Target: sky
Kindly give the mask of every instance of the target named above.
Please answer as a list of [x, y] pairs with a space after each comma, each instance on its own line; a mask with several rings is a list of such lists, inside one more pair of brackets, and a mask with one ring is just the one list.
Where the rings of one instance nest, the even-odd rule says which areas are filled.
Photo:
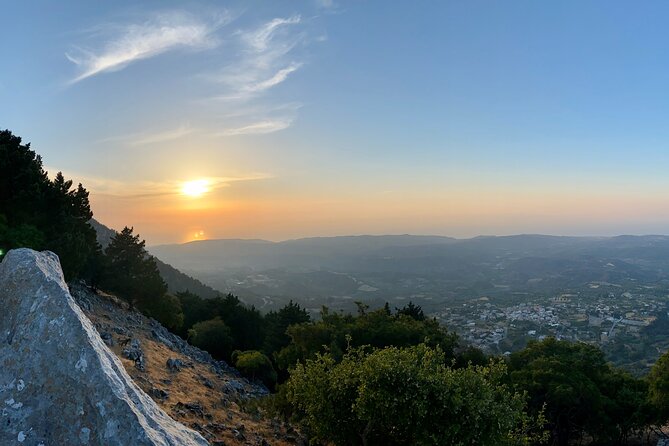
[[131, 225], [150, 245], [216, 238], [256, 238], [279, 240], [311, 236], [405, 233], [463, 237], [528, 233], [571, 235], [661, 234], [669, 233], [669, 38], [667, 2], [569, 1], [363, 1], [324, 0], [286, 1], [113, 1], [2, 1], [3, 25], [0, 29], [0, 128], [8, 128], [33, 146], [52, 175], [59, 171], [89, 189], [94, 218], [116, 229]]

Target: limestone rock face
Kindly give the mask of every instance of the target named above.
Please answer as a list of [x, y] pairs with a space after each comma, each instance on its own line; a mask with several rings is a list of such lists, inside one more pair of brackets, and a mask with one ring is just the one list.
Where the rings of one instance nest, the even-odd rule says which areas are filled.
[[65, 283], [57, 256], [49, 252], [40, 253], [27, 249], [9, 251], [0, 265], [0, 445], [56, 446], [65, 445], [93, 445], [128, 446], [132, 445], [183, 446], [208, 445], [202, 436], [170, 418], [132, 380], [117, 357], [108, 348], [71, 296]]

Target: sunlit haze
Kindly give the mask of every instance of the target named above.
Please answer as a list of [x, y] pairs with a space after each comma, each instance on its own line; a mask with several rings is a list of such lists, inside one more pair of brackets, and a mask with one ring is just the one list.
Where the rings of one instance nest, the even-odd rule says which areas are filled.
[[193, 180], [185, 182], [182, 187], [181, 190], [182, 193], [190, 197], [196, 198], [200, 197], [209, 191], [209, 181], [202, 179], [197, 180]]
[[469, 237], [481, 234], [536, 233], [590, 235], [667, 233], [669, 222], [669, 140], [668, 39], [666, 28], [669, 6], [666, 2], [569, 1], [557, 2], [378, 2], [317, 0], [286, 2], [147, 1], [85, 2], [22, 2], [4, 4], [0, 34], [5, 62], [0, 71], [0, 104], [0, 128], [9, 128], [40, 153], [51, 176], [58, 171], [89, 189], [95, 218], [110, 227], [133, 226], [149, 245], [216, 238], [256, 238], [280, 240], [309, 236], [405, 233]]

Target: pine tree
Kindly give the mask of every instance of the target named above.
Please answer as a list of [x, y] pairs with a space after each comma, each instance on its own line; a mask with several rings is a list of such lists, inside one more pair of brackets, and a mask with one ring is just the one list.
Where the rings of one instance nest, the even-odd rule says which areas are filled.
[[104, 253], [105, 257], [105, 272], [103, 280], [103, 287], [117, 294], [132, 305], [140, 307], [150, 307], [153, 300], [161, 299], [167, 293], [167, 287], [160, 275], [154, 258], [145, 251], [145, 241], [140, 239], [140, 235], [133, 235], [133, 228], [126, 227], [113, 238]]
[[9, 249], [27, 247], [38, 250], [49, 249], [59, 256], [66, 280], [84, 276], [84, 270], [90, 269], [88, 264], [99, 248], [94, 230], [89, 223], [93, 215], [90, 208], [88, 192], [80, 183], [77, 188], [72, 189], [73, 181], [66, 180], [60, 171], [52, 181], [48, 178], [47, 173], [43, 168], [41, 157], [30, 148], [30, 144], [23, 144], [21, 138], [14, 135], [8, 130], [0, 131], [0, 257]]

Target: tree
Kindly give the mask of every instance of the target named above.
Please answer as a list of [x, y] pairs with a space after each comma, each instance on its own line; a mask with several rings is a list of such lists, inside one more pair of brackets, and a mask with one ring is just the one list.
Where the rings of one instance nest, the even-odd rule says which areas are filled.
[[610, 368], [610, 372], [605, 375], [601, 388], [604, 396], [604, 405], [605, 421], [595, 435], [604, 444], [628, 444], [629, 439], [636, 434], [637, 438], [653, 423], [653, 414], [658, 412], [653, 411], [648, 399], [648, 384], [646, 380], [636, 378], [624, 371]]
[[527, 429], [532, 423], [524, 411], [524, 401], [522, 395], [512, 392], [502, 381], [506, 367], [500, 363], [491, 363], [488, 367], [448, 368], [444, 351], [422, 344], [406, 348], [390, 347], [378, 350], [363, 348], [349, 350], [339, 363], [329, 354], [319, 355], [294, 369], [287, 384], [287, 398], [309, 433], [315, 440], [340, 445], [472, 445], [522, 444], [530, 440]]
[[92, 257], [99, 248], [97, 243], [95, 231], [89, 223], [93, 215], [89, 203], [89, 194], [80, 183], [76, 189], [70, 190], [73, 184], [71, 180], [65, 180], [61, 172], [58, 172], [46, 194], [46, 213], [52, 219], [44, 231], [46, 240], [45, 248], [59, 254], [62, 269], [72, 277], [79, 277]]
[[206, 300], [212, 315], [220, 317], [230, 329], [233, 337], [233, 349], [238, 350], [261, 350], [264, 338], [264, 323], [263, 318], [259, 311], [254, 307], [247, 307], [235, 296], [231, 294], [225, 295], [227, 296]]
[[261, 381], [268, 387], [273, 388], [277, 380], [277, 374], [269, 358], [261, 352], [255, 350], [243, 351], [236, 350], [232, 354], [231, 358], [234, 365], [241, 373], [253, 381], [257, 379]]
[[148, 255], [145, 249], [145, 241], [141, 240], [139, 235], [133, 235], [133, 228], [126, 227], [114, 236], [104, 252], [105, 258], [105, 272], [103, 280], [103, 286], [110, 291], [115, 292], [121, 297], [132, 305], [136, 305], [140, 308], [150, 308], [153, 300], [162, 298], [168, 290], [159, 273], [154, 258]]
[[321, 315], [321, 320], [309, 323], [304, 323], [290, 326], [287, 330], [292, 342], [275, 356], [277, 364], [280, 369], [286, 370], [295, 364], [315, 357], [317, 353], [329, 352], [336, 360], [340, 359], [349, 346], [356, 347], [367, 345], [379, 348], [390, 346], [403, 347], [414, 346], [424, 342], [433, 347], [439, 346], [450, 360], [454, 358], [454, 350], [458, 343], [458, 336], [449, 332], [435, 320], [418, 320], [406, 315], [393, 316], [383, 308], [372, 311], [360, 307], [359, 316], [332, 314], [325, 308]]
[[419, 321], [425, 320], [425, 316], [423, 310], [419, 305], [416, 305], [411, 301], [401, 309], [396, 308], [396, 315], [405, 315]]
[[640, 429], [647, 425], [645, 403], [645, 384], [627, 374], [614, 369], [606, 363], [603, 353], [597, 347], [582, 343], [575, 343], [548, 338], [541, 342], [531, 341], [524, 350], [512, 354], [509, 361], [510, 379], [518, 390], [528, 392], [530, 410], [536, 412], [544, 408], [554, 442], [559, 445], [567, 445], [571, 440], [581, 437], [586, 433], [600, 441], [622, 443], [631, 431]]
[[656, 425], [661, 426], [665, 425], [669, 419], [669, 352], [665, 352], [657, 361], [653, 366], [647, 378], [648, 382], [648, 392], [649, 402], [652, 407], [654, 415], [653, 420]]
[[176, 296], [169, 294], [164, 294], [163, 296], [144, 301], [141, 308], [142, 312], [146, 315], [155, 319], [172, 332], [176, 332], [180, 330], [184, 321], [184, 315], [182, 309], [181, 303]]
[[233, 341], [230, 329], [219, 317], [211, 320], [196, 323], [189, 331], [189, 341], [194, 345], [208, 352], [217, 359], [222, 359], [229, 360], [231, 355]]
[[22, 144], [21, 138], [14, 135], [8, 130], [0, 131], [0, 234], [0, 251], [5, 252], [10, 249], [21, 247], [28, 247], [38, 250], [49, 249], [59, 256], [66, 280], [81, 277], [91, 258], [99, 248], [94, 230], [89, 223], [93, 215], [90, 208], [88, 191], [80, 184], [73, 189], [73, 181], [66, 180], [60, 171], [52, 181], [44, 170], [41, 158], [30, 148], [30, 144]]
[[268, 355], [278, 352], [283, 348], [289, 345], [291, 340], [287, 333], [287, 329], [293, 325], [309, 322], [310, 318], [306, 310], [292, 300], [278, 311], [271, 311], [265, 315], [265, 337], [263, 345], [263, 351]]
[[189, 291], [184, 291], [176, 294], [176, 295], [180, 302], [184, 316], [182, 327], [177, 331], [183, 338], [187, 337], [188, 331], [196, 323], [210, 319], [212, 315], [211, 309], [206, 300], [203, 299], [199, 296]]

